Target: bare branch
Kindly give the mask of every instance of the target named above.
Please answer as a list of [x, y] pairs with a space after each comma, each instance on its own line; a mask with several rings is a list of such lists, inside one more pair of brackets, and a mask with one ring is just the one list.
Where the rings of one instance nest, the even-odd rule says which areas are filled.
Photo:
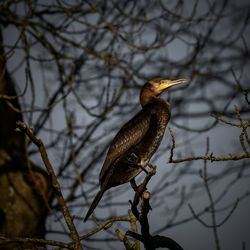
[[74, 244], [73, 248], [76, 249], [81, 249], [81, 246], [79, 236], [74, 224], [73, 219], [66, 204], [63, 196], [61, 190], [60, 185], [58, 181], [52, 166], [48, 158], [48, 156], [46, 150], [42, 141], [35, 136], [31, 128], [28, 127], [24, 122], [18, 121], [17, 123], [17, 127], [28, 136], [33, 143], [37, 146], [40, 152], [43, 161], [46, 168], [48, 172], [48, 174], [51, 179], [51, 183], [55, 193], [59, 206], [60, 207], [66, 222], [71, 234]]

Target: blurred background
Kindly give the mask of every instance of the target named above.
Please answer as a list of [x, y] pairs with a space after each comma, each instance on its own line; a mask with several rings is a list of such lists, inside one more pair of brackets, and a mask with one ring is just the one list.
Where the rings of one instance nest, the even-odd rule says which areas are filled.
[[[248, 214], [250, 207], [250, 164], [249, 116], [250, 112], [249, 82], [250, 78], [250, 5], [248, 1], [173, 1], [169, 0], [141, 1], [63, 1], [31, 1], [4, 1], [0, 3], [3, 60], [0, 97], [2, 109], [9, 112], [1, 112], [1, 142], [20, 135], [12, 129], [7, 135], [3, 127], [13, 127], [16, 120], [23, 119], [44, 143], [79, 235], [83, 236], [109, 218], [120, 218], [107, 230], [103, 230], [81, 241], [85, 249], [125, 249], [115, 233], [117, 227], [125, 234], [131, 224], [121, 219], [128, 217], [129, 201], [134, 197], [129, 183], [107, 191], [94, 213], [95, 219], [91, 218], [84, 224], [83, 219], [92, 200], [99, 189], [98, 176], [109, 144], [121, 126], [140, 110], [139, 99], [140, 88], [147, 81], [155, 77], [174, 79], [183, 78], [189, 79], [187, 84], [172, 89], [162, 97], [171, 103], [172, 116], [166, 131], [161, 146], [150, 163], [157, 165], [157, 173], [149, 182], [148, 189], [152, 195], [150, 201], [152, 209], [148, 215], [151, 233], [171, 237], [185, 249], [249, 249], [250, 220]], [[18, 150], [4, 143], [0, 144], [2, 153], [5, 149], [10, 158], [2, 156], [3, 166], [12, 161], [12, 150], [22, 151], [32, 164], [38, 166], [45, 178], [37, 175], [41, 184], [38, 189], [43, 188], [50, 203], [40, 221], [45, 227], [43, 233], [35, 237], [61, 241], [71, 241], [70, 235], [56, 199], [50, 194], [44, 165], [37, 147], [31, 142], [20, 138]], [[6, 220], [2, 219], [1, 234], [12, 239], [12, 234], [4, 234]], [[13, 172], [19, 171], [19, 165], [22, 157], [18, 155]], [[19, 108], [13, 107], [11, 96], [20, 102]], [[14, 237], [27, 237], [32, 235], [18, 234]], [[11, 111], [15, 114], [13, 119], [8, 118]], [[143, 172], [137, 179], [138, 184], [143, 177]], [[10, 82], [13, 89], [8, 90]], [[2, 177], [7, 171], [1, 171]], [[2, 195], [7, 193], [2, 188]]]

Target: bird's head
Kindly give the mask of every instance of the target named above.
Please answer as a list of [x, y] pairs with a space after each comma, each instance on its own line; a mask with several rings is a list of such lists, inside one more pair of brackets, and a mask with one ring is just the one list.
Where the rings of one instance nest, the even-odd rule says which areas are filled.
[[149, 89], [157, 96], [161, 94], [164, 91], [168, 89], [173, 86], [183, 83], [187, 82], [187, 79], [183, 79], [173, 80], [157, 78], [149, 81], [148, 82], [145, 87]]
[[184, 83], [188, 80], [185, 79], [171, 80], [159, 78], [148, 81], [145, 85], [144, 85], [141, 91], [140, 98], [141, 105], [144, 106], [154, 98], [159, 95], [164, 91], [168, 89], [173, 86], [183, 83]]

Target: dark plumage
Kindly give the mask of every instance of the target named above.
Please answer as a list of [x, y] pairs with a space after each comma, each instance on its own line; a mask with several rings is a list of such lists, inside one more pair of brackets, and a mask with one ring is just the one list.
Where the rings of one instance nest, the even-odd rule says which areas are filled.
[[97, 194], [88, 211], [84, 220], [85, 222], [96, 207], [104, 192], [108, 189], [122, 184], [128, 182], [137, 176], [147, 165], [160, 144], [166, 127], [170, 117], [170, 111], [169, 104], [162, 99], [157, 97], [165, 90], [174, 85], [185, 82], [185, 79], [173, 80], [154, 79], [146, 83], [142, 88], [140, 96], [140, 101], [142, 108], [142, 110], [123, 126], [114, 138], [110, 145], [108, 152], [99, 177], [101, 189]]

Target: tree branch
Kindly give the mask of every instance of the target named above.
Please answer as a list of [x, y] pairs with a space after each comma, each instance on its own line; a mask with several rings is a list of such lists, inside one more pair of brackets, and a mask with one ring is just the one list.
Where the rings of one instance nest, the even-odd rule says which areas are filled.
[[[135, 232], [127, 231], [126, 234], [140, 241], [144, 244], [146, 250], [154, 250], [161, 247], [163, 248], [167, 248], [171, 250], [183, 250], [181, 246], [176, 242], [170, 238], [163, 236], [155, 235], [157, 236], [151, 236], [150, 231], [148, 219], [148, 214], [151, 209], [150, 205], [149, 200], [151, 196], [150, 192], [146, 191], [147, 187], [146, 187], [148, 183], [151, 178], [156, 172], [156, 166], [149, 164], [149, 171], [144, 180], [138, 187], [133, 180], [131, 184], [135, 192], [134, 199], [132, 203], [130, 200], [131, 206], [131, 210], [139, 222], [141, 226], [141, 235]], [[140, 197], [142, 198], [140, 212], [137, 207], [140, 201]]]
[[81, 249], [81, 246], [79, 236], [73, 221], [73, 219], [70, 213], [63, 196], [61, 190], [60, 185], [57, 179], [56, 175], [50, 162], [44, 145], [42, 141], [35, 136], [31, 128], [28, 127], [24, 122], [18, 121], [17, 123], [17, 127], [28, 136], [33, 143], [37, 146], [40, 152], [43, 161], [48, 172], [49, 178], [50, 176], [52, 186], [55, 192], [55, 195], [57, 199], [60, 208], [62, 212], [67, 225], [74, 243], [73, 249]]

